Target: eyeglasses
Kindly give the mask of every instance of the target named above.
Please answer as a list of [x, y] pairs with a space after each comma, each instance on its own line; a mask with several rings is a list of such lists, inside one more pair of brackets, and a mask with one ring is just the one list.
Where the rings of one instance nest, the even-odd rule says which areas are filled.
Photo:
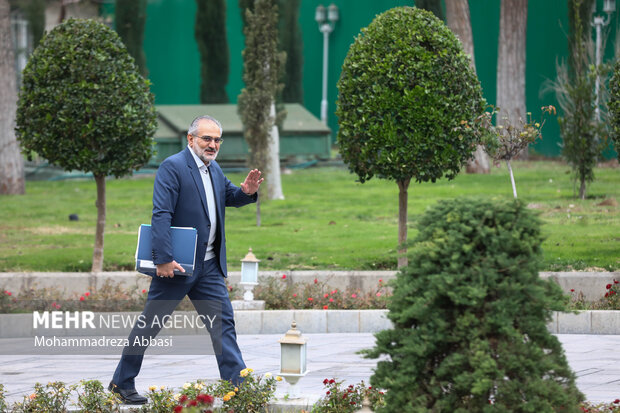
[[221, 144], [223, 141], [223, 139], [219, 137], [212, 137], [207, 135], [203, 136], [199, 136], [191, 135], [200, 139], [206, 143], [209, 143], [213, 142], [216, 144]]

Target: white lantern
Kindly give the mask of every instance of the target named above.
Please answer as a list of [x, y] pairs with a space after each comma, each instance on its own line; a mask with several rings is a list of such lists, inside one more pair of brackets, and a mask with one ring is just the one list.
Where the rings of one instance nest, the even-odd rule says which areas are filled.
[[249, 248], [249, 253], [240, 261], [242, 262], [241, 269], [241, 284], [245, 290], [244, 297], [244, 301], [252, 301], [254, 298], [252, 290], [254, 286], [258, 284], [258, 266], [260, 261], [253, 253], [251, 248]]
[[306, 344], [307, 340], [301, 336], [301, 332], [296, 327], [296, 322], [292, 321], [291, 328], [279, 341], [281, 348], [281, 358], [280, 375], [290, 384], [289, 397], [295, 398], [299, 397], [298, 391], [296, 385], [300, 378], [307, 374]]

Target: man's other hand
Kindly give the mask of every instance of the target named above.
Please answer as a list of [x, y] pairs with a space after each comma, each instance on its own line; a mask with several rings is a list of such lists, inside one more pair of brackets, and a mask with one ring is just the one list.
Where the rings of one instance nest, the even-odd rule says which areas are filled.
[[264, 178], [261, 178], [261, 172], [256, 169], [250, 171], [244, 182], [240, 184], [240, 186], [243, 192], [248, 195], [252, 195], [257, 192], [261, 184], [264, 180]]
[[171, 278], [174, 277], [174, 270], [178, 270], [182, 272], [185, 272], [184, 268], [175, 261], [173, 260], [173, 261], [168, 263], [162, 264], [157, 264], [157, 276], [162, 277], [167, 277]]

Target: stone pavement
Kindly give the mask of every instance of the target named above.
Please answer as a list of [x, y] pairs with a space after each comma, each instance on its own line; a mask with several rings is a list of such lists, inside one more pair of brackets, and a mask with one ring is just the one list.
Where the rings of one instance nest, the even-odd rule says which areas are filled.
[[[61, 381], [72, 384], [77, 383], [82, 379], [96, 379], [107, 385], [118, 361], [118, 356], [48, 356], [35, 355], [31, 356], [0, 356], [0, 383], [5, 385], [8, 402], [21, 401], [24, 395], [31, 393], [36, 382]], [[336, 378], [350, 384], [355, 384], [363, 380], [367, 383], [377, 361], [364, 359], [355, 352], [373, 346], [374, 336], [368, 333], [334, 333], [330, 334], [303, 334], [308, 340], [308, 375], [300, 380], [298, 386], [310, 404], [324, 394], [322, 381], [326, 378]], [[563, 334], [558, 336], [564, 347], [569, 363], [577, 375], [577, 384], [588, 400], [595, 402], [609, 402], [620, 397], [620, 335], [573, 335]], [[215, 380], [219, 377], [214, 356], [174, 356], [150, 355], [146, 354], [141, 374], [137, 377], [137, 388], [142, 394], [151, 385], [179, 388], [186, 382], [198, 379]], [[261, 335], [239, 335], [239, 342], [247, 365], [260, 375], [267, 372], [278, 373], [280, 352], [278, 341], [282, 334], [265, 334]], [[0, 347], [19, 345], [21, 339], [0, 339]], [[276, 396], [281, 398], [288, 392], [288, 384], [283, 381], [278, 386]], [[192, 340], [199, 340], [204, 338], [193, 336]]]

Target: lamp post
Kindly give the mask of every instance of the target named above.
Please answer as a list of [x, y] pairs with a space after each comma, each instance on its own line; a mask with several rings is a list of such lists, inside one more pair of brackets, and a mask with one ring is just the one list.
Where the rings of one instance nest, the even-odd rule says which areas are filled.
[[294, 398], [299, 398], [300, 396], [296, 385], [300, 378], [307, 374], [306, 344], [307, 340], [301, 336], [301, 332], [296, 327], [296, 322], [292, 321], [291, 327], [282, 338], [278, 341], [281, 346], [281, 356], [280, 371], [279, 375], [283, 377], [290, 384], [289, 393], [289, 397]]
[[332, 3], [327, 9], [322, 5], [317, 6], [315, 13], [315, 19], [319, 26], [319, 30], [323, 35], [323, 60], [322, 83], [322, 96], [320, 112], [320, 117], [322, 122], [327, 126], [327, 110], [328, 106], [327, 99], [327, 86], [328, 66], [329, 34], [334, 30], [335, 24], [339, 19], [339, 11], [337, 6]]
[[254, 286], [258, 284], [258, 264], [260, 261], [253, 253], [251, 248], [249, 248], [249, 251], [245, 257], [240, 261], [242, 262], [241, 269], [241, 278], [240, 285], [242, 285], [245, 291], [243, 297], [245, 301], [253, 301], [254, 298], [252, 290]]
[[[611, 14], [615, 12], [616, 9], [615, 0], [604, 0], [603, 11], [607, 16], [606, 17], [595, 15], [594, 17], [593, 24], [596, 29], [595, 62], [597, 71], [595, 81], [595, 116], [597, 121], [600, 121], [599, 98], [600, 81], [599, 70], [601, 62], [601, 58], [602, 40], [601, 36], [602, 28], [610, 23], [611, 19]], [[593, 5], [593, 13], [595, 12], [596, 6], [596, 1]]]

